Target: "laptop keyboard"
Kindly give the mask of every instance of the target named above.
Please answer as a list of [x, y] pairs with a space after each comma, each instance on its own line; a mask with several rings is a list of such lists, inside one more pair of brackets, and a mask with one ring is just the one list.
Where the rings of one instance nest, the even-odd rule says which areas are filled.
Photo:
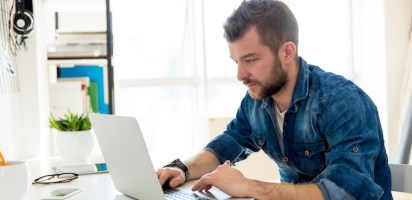
[[165, 191], [165, 199], [168, 200], [211, 200], [208, 198], [198, 196], [194, 193], [182, 190], [176, 189], [172, 190], [169, 190]]

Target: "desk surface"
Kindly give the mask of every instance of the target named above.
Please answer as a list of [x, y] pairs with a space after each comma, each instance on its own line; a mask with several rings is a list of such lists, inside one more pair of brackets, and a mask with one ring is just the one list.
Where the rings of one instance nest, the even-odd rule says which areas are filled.
[[[111, 179], [110, 174], [106, 173], [99, 174], [80, 175], [78, 179], [68, 183], [53, 184], [45, 185], [31, 185], [28, 191], [24, 196], [23, 200], [37, 200], [49, 195], [53, 190], [63, 188], [81, 188], [83, 191], [67, 199], [70, 200], [81, 200], [88, 199], [111, 200], [130, 200], [132, 199], [120, 193], [115, 189]], [[195, 181], [192, 181], [187, 183], [179, 189], [189, 190], [194, 185]], [[224, 199], [228, 199], [230, 197], [222, 193], [222, 194], [218, 195], [224, 197]], [[214, 194], [222, 192], [215, 189]]]
[[[88, 199], [111, 200], [127, 200], [131, 199], [120, 193], [116, 190], [113, 184], [109, 173], [104, 173], [100, 174], [81, 175], [78, 179], [68, 183], [53, 184], [45, 185], [30, 185], [28, 190], [22, 199], [25, 200], [39, 200], [43, 197], [49, 195], [52, 190], [63, 188], [81, 188], [83, 191], [71, 197], [67, 198], [67, 200], [81, 200]], [[399, 192], [392, 192], [393, 196], [395, 200], [412, 200], [412, 194]], [[44, 166], [36, 169], [31, 169], [31, 175], [30, 180], [33, 180], [38, 177], [45, 174], [46, 167], [45, 169]], [[190, 190], [191, 186], [195, 183], [195, 181], [191, 181], [182, 186], [182, 189]]]
[[[31, 185], [23, 200], [36, 200], [41, 199], [41, 197], [47, 196], [52, 191], [56, 189], [63, 188], [70, 188], [74, 187], [83, 189], [80, 193], [68, 198], [68, 200], [81, 200], [88, 199], [111, 200], [121, 200], [132, 199], [123, 195], [116, 190], [113, 185], [109, 173], [105, 173], [103, 174], [81, 175], [77, 180], [67, 183], [56, 184], [46, 185]], [[394, 200], [412, 200], [412, 194], [406, 193], [397, 192], [393, 192]], [[187, 184], [182, 188], [189, 189], [194, 182]]]

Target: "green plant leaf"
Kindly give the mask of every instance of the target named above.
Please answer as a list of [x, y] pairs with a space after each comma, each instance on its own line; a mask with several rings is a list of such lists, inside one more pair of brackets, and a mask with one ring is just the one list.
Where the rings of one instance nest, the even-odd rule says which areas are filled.
[[49, 119], [49, 127], [53, 128], [59, 131], [80, 131], [89, 130], [91, 129], [91, 125], [89, 117], [87, 113], [85, 114], [80, 115], [72, 113], [69, 109], [68, 111], [64, 116], [64, 118], [62, 118], [56, 119], [51, 112]]

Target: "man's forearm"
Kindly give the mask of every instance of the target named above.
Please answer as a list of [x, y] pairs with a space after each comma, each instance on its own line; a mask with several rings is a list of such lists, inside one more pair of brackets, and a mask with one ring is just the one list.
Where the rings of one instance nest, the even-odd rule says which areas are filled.
[[216, 167], [220, 165], [219, 161], [218, 160], [214, 154], [208, 151], [202, 151], [191, 159], [184, 161], [185, 165], [188, 167], [190, 175], [189, 176], [189, 180], [197, 179], [204, 175], [204, 174], [209, 173], [216, 169]]
[[269, 183], [255, 180], [251, 180], [249, 188], [250, 189], [249, 194], [256, 199], [271, 199], [294, 200], [306, 200], [304, 199], [313, 200], [323, 200], [323, 195], [319, 187], [315, 184], [297, 184], [275, 183]]

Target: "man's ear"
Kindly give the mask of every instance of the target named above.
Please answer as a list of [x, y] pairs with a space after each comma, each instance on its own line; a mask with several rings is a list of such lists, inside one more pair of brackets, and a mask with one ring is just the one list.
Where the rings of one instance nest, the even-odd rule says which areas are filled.
[[288, 64], [292, 63], [290, 62], [295, 62], [296, 53], [297, 49], [296, 45], [292, 42], [288, 41], [290, 42], [285, 42], [281, 47], [279, 51], [279, 56], [283, 61], [283, 63]]

